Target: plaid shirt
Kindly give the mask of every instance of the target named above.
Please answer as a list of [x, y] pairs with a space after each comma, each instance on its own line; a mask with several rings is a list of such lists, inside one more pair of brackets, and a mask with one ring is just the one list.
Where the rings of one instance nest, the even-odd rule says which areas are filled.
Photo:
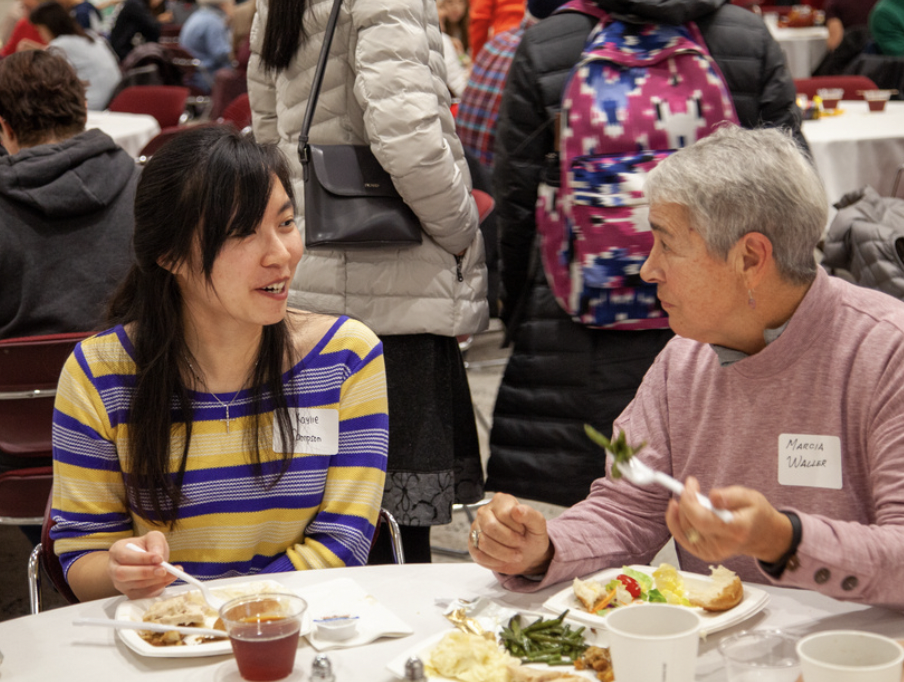
[[486, 43], [474, 61], [467, 85], [462, 95], [456, 119], [457, 132], [466, 152], [488, 168], [493, 165], [496, 122], [508, 71], [514, 55], [526, 28], [537, 20], [526, 16], [519, 27], [499, 34]]

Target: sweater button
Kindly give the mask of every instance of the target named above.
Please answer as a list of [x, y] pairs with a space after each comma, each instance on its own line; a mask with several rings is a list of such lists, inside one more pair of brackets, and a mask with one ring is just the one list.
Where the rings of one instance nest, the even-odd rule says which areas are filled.
[[786, 566], [786, 570], [793, 572], [797, 570], [800, 566], [800, 561], [796, 554], [793, 554], [788, 560]]
[[841, 585], [842, 589], [846, 591], [850, 591], [855, 589], [859, 586], [859, 581], [857, 577], [852, 575], [847, 577], [842, 581]]
[[814, 573], [814, 579], [817, 584], [823, 584], [827, 582], [830, 578], [831, 574], [828, 568], [821, 568]]

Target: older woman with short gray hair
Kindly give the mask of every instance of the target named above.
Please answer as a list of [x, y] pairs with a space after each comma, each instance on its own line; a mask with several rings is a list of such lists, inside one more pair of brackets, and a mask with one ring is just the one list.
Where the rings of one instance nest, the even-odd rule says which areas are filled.
[[[646, 465], [685, 481], [687, 494], [675, 499], [663, 488], [643, 487], [609, 477], [596, 480], [588, 498], [547, 524], [541, 513], [503, 493], [479, 510], [472, 528], [471, 555], [514, 591], [531, 591], [601, 569], [650, 561], [671, 536], [677, 541], [680, 564], [684, 570], [708, 573], [709, 564], [722, 563], [746, 581], [812, 589], [839, 599], [904, 609], [904, 303], [829, 276], [815, 263], [814, 250], [826, 220], [825, 195], [815, 171], [790, 138], [778, 130], [747, 131], [730, 126], [667, 158], [651, 173], [646, 186], [655, 245], [640, 274], [655, 285], [676, 336], [653, 363], [634, 400], [613, 425], [633, 444], [647, 443], [638, 456]], [[698, 502], [696, 492], [705, 492], [715, 507], [731, 511], [728, 523]]]

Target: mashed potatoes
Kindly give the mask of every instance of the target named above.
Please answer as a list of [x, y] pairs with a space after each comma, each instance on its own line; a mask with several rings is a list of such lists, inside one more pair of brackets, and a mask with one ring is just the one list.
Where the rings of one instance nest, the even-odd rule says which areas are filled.
[[507, 666], [520, 664], [519, 659], [512, 657], [498, 646], [494, 640], [490, 640], [478, 635], [455, 630], [448, 633], [431, 652], [425, 669], [428, 675], [445, 677], [463, 682], [509, 682], [510, 675]]

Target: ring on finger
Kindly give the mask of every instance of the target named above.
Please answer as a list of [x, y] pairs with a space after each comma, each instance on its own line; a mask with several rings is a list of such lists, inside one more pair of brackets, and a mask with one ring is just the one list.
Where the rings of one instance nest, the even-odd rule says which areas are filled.
[[695, 544], [700, 541], [702, 537], [700, 533], [694, 528], [690, 528], [685, 534], [687, 539], [690, 544]]
[[470, 531], [470, 539], [475, 549], [479, 549], [479, 542], [480, 536], [482, 532], [479, 528], [475, 528]]

